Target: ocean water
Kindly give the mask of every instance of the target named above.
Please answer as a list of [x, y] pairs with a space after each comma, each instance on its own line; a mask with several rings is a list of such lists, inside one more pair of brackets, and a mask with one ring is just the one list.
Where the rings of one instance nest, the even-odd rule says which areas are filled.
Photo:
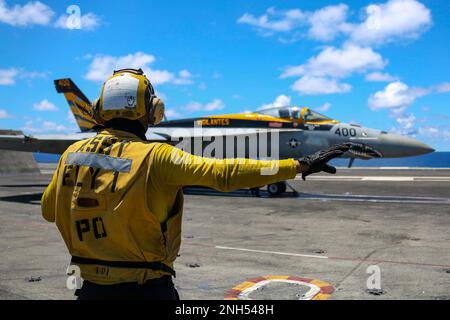
[[[353, 167], [419, 167], [442, 168], [450, 168], [450, 152], [435, 152], [430, 154], [420, 156], [412, 157], [388, 159], [380, 159], [364, 160], [356, 159], [353, 164]], [[58, 163], [60, 156], [58, 155], [39, 153], [35, 153], [34, 156], [37, 162], [48, 163]], [[334, 165], [343, 167], [348, 165], [348, 159], [334, 159], [331, 163]]]
[[[418, 156], [413, 157], [377, 159], [366, 160], [356, 159], [353, 164], [353, 167], [419, 167], [442, 168], [450, 168], [450, 152], [434, 152], [434, 153]], [[337, 166], [347, 166], [349, 161], [348, 159], [334, 159], [331, 163]]]

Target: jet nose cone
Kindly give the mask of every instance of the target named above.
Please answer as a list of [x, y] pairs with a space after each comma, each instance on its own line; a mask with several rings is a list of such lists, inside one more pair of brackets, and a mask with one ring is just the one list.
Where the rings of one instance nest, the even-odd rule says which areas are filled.
[[426, 144], [422, 143], [422, 154], [426, 154], [435, 152], [435, 149]]
[[397, 157], [416, 156], [430, 153], [435, 151], [432, 147], [415, 139], [395, 134], [385, 134], [380, 137], [381, 147], [381, 151], [384, 157]]

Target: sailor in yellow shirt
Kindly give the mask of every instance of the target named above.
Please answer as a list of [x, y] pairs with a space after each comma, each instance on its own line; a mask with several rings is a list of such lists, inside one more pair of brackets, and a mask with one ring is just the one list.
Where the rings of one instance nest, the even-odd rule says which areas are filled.
[[[171, 280], [175, 273], [173, 266], [180, 247], [183, 204], [182, 186], [201, 185], [224, 191], [247, 187], [254, 187], [294, 178], [298, 172], [306, 175], [321, 171], [334, 173], [336, 169], [326, 164], [331, 159], [339, 156], [349, 149], [350, 145], [341, 145], [299, 160], [261, 161], [246, 159], [214, 159], [198, 157], [182, 151], [168, 144], [147, 142], [145, 136], [148, 126], [159, 123], [163, 117], [164, 104], [155, 94], [152, 86], [141, 70], [124, 69], [117, 71], [104, 83], [100, 97], [94, 105], [94, 118], [104, 128], [93, 138], [76, 142], [67, 149], [61, 157], [56, 171], [42, 198], [42, 215], [48, 222], [55, 222], [72, 257], [71, 263], [79, 266], [84, 281], [78, 299], [177, 299], [178, 295]], [[276, 175], [262, 175], [260, 171], [272, 169], [277, 166]]]

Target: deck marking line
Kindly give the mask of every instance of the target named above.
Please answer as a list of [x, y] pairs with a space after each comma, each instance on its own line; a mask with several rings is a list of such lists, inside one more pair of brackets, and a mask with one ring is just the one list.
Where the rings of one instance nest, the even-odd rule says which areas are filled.
[[387, 263], [392, 264], [407, 265], [411, 265], [428, 267], [449, 268], [450, 268], [450, 265], [435, 264], [427, 263], [412, 262], [404, 261], [381, 260], [377, 259], [365, 259], [367, 260], [355, 258], [335, 257], [327, 257], [331, 260], [353, 261], [356, 262], [360, 261], [361, 262], [376, 264]]
[[263, 253], [280, 255], [293, 256], [302, 257], [315, 258], [324, 259], [328, 259], [328, 257], [326, 256], [311, 255], [303, 254], [291, 253], [272, 251], [259, 250], [251, 249], [239, 248], [231, 247], [219, 246], [215, 246], [216, 249], [231, 250], [242, 251], [259, 253]]
[[259, 253], [274, 254], [290, 256], [302, 257], [309, 258], [324, 259], [346, 261], [360, 262], [371, 263], [386, 263], [402, 265], [412, 265], [429, 267], [450, 268], [450, 265], [441, 264], [421, 263], [417, 262], [401, 261], [370, 259], [352, 258], [346, 257], [324, 256], [313, 255], [292, 253], [272, 251], [260, 250], [241, 248], [222, 246], [217, 246], [205, 244], [194, 243], [187, 241], [183, 242], [189, 245], [206, 247], [219, 249], [226, 250], [230, 250]]
[[254, 300], [249, 297], [251, 293], [265, 286], [270, 283], [279, 282], [299, 285], [309, 287], [308, 291], [298, 298], [298, 300], [327, 300], [335, 290], [333, 286], [327, 282], [316, 279], [301, 278], [297, 277], [280, 275], [267, 275], [269, 276], [264, 276], [247, 280], [235, 286], [231, 289], [226, 291], [224, 297], [225, 300]]

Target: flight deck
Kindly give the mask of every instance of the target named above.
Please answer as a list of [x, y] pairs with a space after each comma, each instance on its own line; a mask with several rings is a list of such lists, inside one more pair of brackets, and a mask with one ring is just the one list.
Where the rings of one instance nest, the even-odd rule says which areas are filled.
[[[302, 182], [300, 177], [288, 182], [299, 192], [271, 198], [264, 187], [257, 198], [246, 189], [224, 194], [210, 190], [190, 188], [186, 189], [182, 247], [175, 265], [177, 276], [174, 281], [182, 299], [450, 299], [450, 169], [372, 168], [339, 169], [336, 175], [317, 174]], [[74, 291], [66, 287], [67, 278], [66, 271], [70, 258], [55, 225], [44, 221], [40, 213], [40, 199], [43, 191], [50, 180], [55, 165], [40, 165], [41, 175], [13, 175], [0, 177], [0, 299], [74, 299]]]

